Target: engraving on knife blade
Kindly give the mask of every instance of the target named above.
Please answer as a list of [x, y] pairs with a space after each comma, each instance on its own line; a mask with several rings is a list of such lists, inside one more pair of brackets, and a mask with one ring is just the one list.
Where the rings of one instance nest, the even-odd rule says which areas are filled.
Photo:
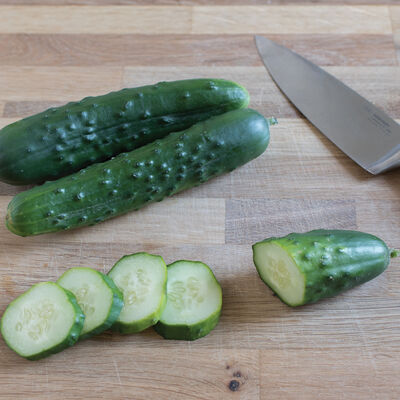
[[365, 109], [368, 113], [368, 120], [374, 125], [381, 130], [381, 132], [385, 134], [386, 136], [390, 136], [392, 135], [392, 131], [390, 125], [370, 107], [368, 105], [364, 107], [366, 108]]

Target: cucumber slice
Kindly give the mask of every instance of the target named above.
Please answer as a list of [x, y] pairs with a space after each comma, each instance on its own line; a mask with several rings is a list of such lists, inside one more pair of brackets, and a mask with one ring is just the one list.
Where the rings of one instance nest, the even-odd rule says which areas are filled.
[[35, 285], [10, 303], [5, 311], [1, 321], [1, 333], [7, 345], [19, 355], [30, 360], [37, 360], [58, 352], [74, 344], [78, 339], [83, 326], [85, 317], [73, 294], [52, 282], [44, 282]]
[[112, 329], [124, 333], [137, 333], [157, 323], [165, 306], [166, 298], [167, 267], [162, 257], [142, 252], [122, 257], [110, 271], [108, 275], [122, 292], [124, 297], [124, 306], [119, 316]]
[[267, 239], [253, 245], [254, 262], [261, 279], [278, 295], [281, 300], [290, 306], [298, 306], [315, 302], [320, 299], [334, 296], [357, 285], [367, 282], [380, 274], [388, 267], [391, 257], [395, 257], [397, 252], [390, 248], [380, 239], [370, 234], [351, 230], [324, 230], [320, 229], [304, 233], [292, 233], [284, 237]]
[[86, 318], [80, 335], [80, 339], [86, 339], [93, 335], [98, 334], [111, 327], [117, 319], [123, 307], [123, 296], [121, 292], [110, 278], [102, 273], [94, 269], [77, 267], [67, 270], [59, 279], [57, 283], [64, 288], [69, 290], [75, 295], [79, 305], [84, 313]]
[[167, 298], [167, 304], [159, 322], [155, 327], [155, 330], [166, 339], [189, 340], [195, 340], [208, 334], [218, 324], [222, 306], [222, 291], [218, 282], [210, 268], [202, 262], [181, 260], [168, 265]]

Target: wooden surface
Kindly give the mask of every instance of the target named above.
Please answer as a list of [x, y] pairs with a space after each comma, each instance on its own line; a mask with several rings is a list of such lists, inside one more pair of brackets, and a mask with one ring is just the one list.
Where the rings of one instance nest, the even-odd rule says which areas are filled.
[[[400, 247], [400, 170], [374, 177], [363, 171], [306, 122], [274, 85], [258, 58], [251, 35], [258, 32], [286, 45], [327, 69], [394, 117], [400, 120], [400, 7], [397, 0], [296, 1], [292, 0], [219, 0], [215, 1], [169, 0], [0, 0], [0, 127], [49, 106], [113, 90], [165, 80], [201, 77], [219, 77], [236, 80], [248, 88], [252, 98], [251, 106], [267, 116], [277, 116], [280, 124], [272, 129], [270, 147], [261, 157], [233, 172], [160, 203], [91, 228], [32, 238], [16, 237], [0, 225], [0, 314], [11, 300], [38, 281], [57, 279], [70, 266], [90, 266], [106, 272], [122, 255], [144, 250], [162, 255], [168, 263], [182, 258], [203, 260], [212, 267], [223, 288], [224, 304], [220, 323], [210, 335], [195, 342], [164, 341], [151, 329], [129, 337], [106, 333], [49, 358], [35, 363], [23, 360], [0, 342], [0, 399], [249, 399], [363, 399], [396, 400], [400, 398], [400, 263], [398, 258], [380, 277], [338, 297], [294, 310], [284, 305], [260, 282], [252, 262], [251, 243], [266, 237], [321, 227], [364, 230], [382, 237], [391, 247]], [[0, 183], [0, 220], [4, 220], [6, 207], [12, 196], [23, 189]]]

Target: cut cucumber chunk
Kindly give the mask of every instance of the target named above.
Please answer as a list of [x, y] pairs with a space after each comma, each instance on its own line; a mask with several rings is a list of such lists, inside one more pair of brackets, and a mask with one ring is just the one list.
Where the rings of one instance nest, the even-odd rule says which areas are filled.
[[5, 341], [10, 348], [23, 357], [32, 360], [37, 360], [58, 352], [74, 344], [78, 339], [83, 326], [85, 317], [73, 294], [52, 282], [44, 282], [33, 286], [26, 292], [11, 302], [5, 311], [1, 321], [1, 332]]
[[160, 335], [167, 339], [186, 340], [195, 340], [208, 334], [218, 324], [222, 306], [222, 290], [211, 269], [205, 263], [194, 261], [187, 261], [183, 260], [174, 262], [168, 266], [167, 297], [167, 304], [155, 329]]
[[69, 269], [61, 276], [57, 282], [60, 286], [71, 291], [75, 296], [81, 308], [85, 315], [85, 320], [83, 328], [80, 335], [80, 339], [84, 339], [96, 334], [98, 334], [111, 327], [117, 319], [123, 307], [123, 296], [121, 292], [110, 278], [99, 271], [89, 268], [82, 268], [78, 267]]
[[316, 230], [305, 233], [292, 233], [282, 238], [270, 238], [253, 245], [254, 262], [261, 279], [278, 295], [281, 300], [290, 306], [298, 306], [315, 302], [320, 299], [334, 296], [348, 289], [372, 279], [384, 271], [389, 264], [390, 258], [395, 256], [396, 252], [389, 249], [382, 240], [374, 236], [363, 232], [339, 230]]
[[157, 323], [165, 306], [166, 298], [167, 267], [162, 257], [142, 252], [122, 257], [115, 265], [108, 274], [122, 292], [124, 297], [124, 305], [121, 312], [112, 329], [124, 333], [134, 333], [139, 332]]

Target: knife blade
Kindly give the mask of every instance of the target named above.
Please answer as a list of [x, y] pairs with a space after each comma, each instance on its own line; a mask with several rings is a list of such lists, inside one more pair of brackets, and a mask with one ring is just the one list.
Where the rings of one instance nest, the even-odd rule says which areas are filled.
[[385, 113], [342, 82], [316, 65], [294, 52], [262, 36], [255, 36], [256, 46], [265, 66], [275, 82], [282, 91], [307, 119], [338, 147], [363, 168], [373, 174], [377, 174], [400, 166], [400, 125]]

